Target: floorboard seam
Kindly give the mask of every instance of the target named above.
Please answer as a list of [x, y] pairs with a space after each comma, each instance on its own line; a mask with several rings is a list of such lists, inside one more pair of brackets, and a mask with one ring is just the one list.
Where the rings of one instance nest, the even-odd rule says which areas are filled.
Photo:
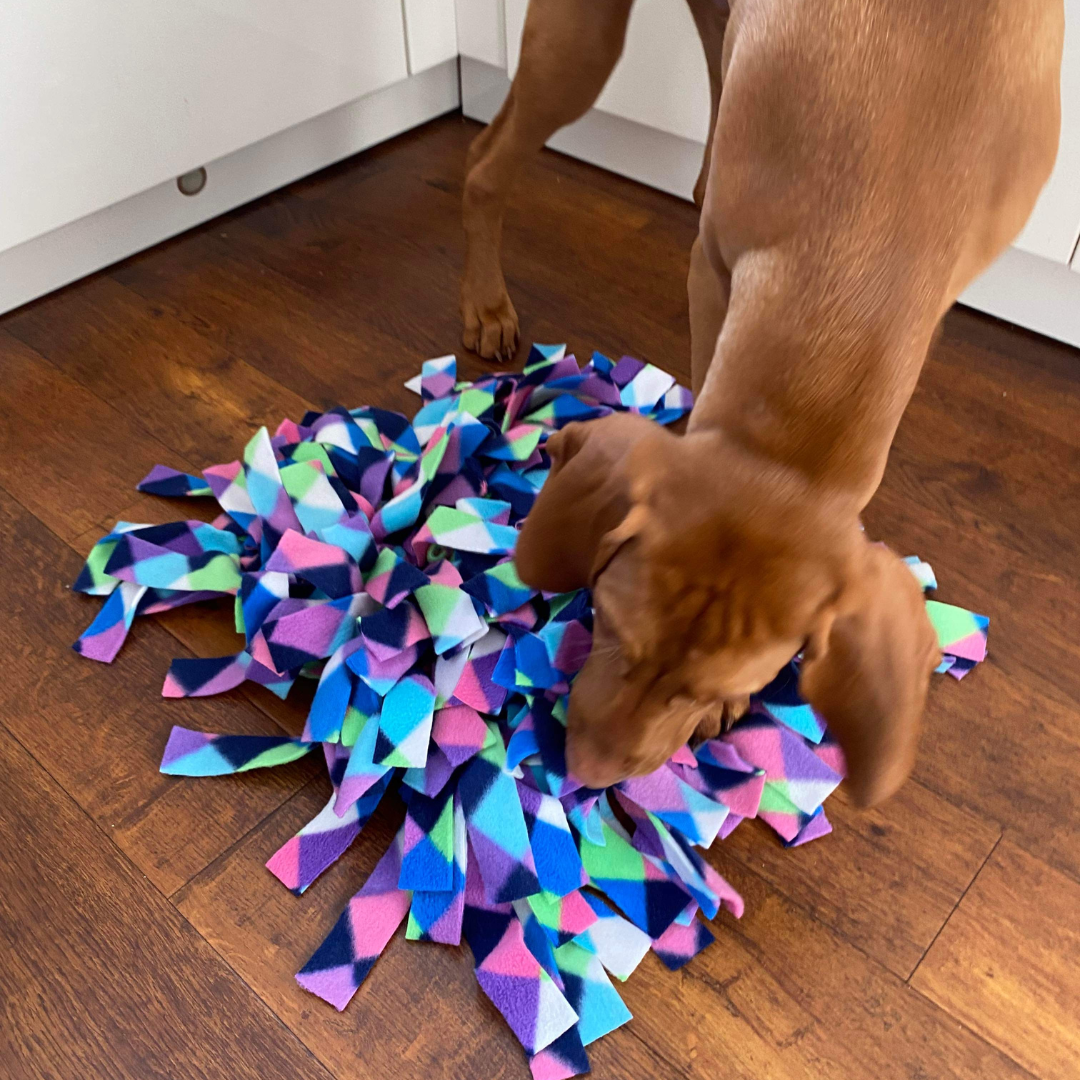
[[1004, 830], [1002, 830], [990, 851], [984, 859], [976, 872], [957, 900], [949, 914], [944, 921], [923, 953], [915, 967], [905, 980], [908, 985], [912, 985], [912, 980], [943, 931], [986, 866], [999, 846], [1004, 836]]
[[627, 1033], [641, 1044], [651, 1056], [661, 1063], [676, 1071], [680, 1076], [688, 1076], [689, 1074], [685, 1066], [678, 1064], [651, 1044], [639, 1033], [635, 1030], [631, 1022], [624, 1029]]
[[[802, 911], [808, 918], [861, 954], [874, 966], [912, 992], [933, 1009], [956, 1024], [977, 1041], [1013, 1063], [1024, 1075], [1034, 1080], [1042, 1080], [1013, 1059], [1008, 1053], [942, 1007], [909, 982], [971, 887], [996, 850], [1004, 836], [1002, 831], [998, 838], [967, 886], [909, 977], [905, 979], [867, 952], [860, 946], [820, 919], [804, 905], [788, 896], [751, 867], [740, 864], [744, 869], [777, 893], [788, 903]], [[760, 963], [764, 958], [760, 946], [740, 932], [737, 924], [727, 928]], [[811, 1008], [803, 1003], [798, 996], [789, 994], [799, 1007], [803, 1009], [818, 1024], [822, 1023]], [[708, 981], [695, 974], [691, 963], [684, 969], [685, 975], [707, 986]]]
[[1033, 1080], [1048, 1080], [1045, 1078], [1033, 1073], [1014, 1058], [1005, 1050], [994, 1043], [943, 1007], [916, 987], [909, 986], [910, 991], [915, 994], [928, 1005], [945, 1016], [975, 1039], [1011, 1063], [1023, 1077]]
[[[147, 874], [132, 861], [126, 851], [118, 844], [105, 826], [95, 820], [63, 783], [60, 778], [54, 775], [49, 768], [47, 763], [42, 761], [16, 737], [7, 725], [0, 725], [31, 757], [72, 801], [92, 820], [100, 831], [107, 837], [112, 845], [146, 879], [150, 880]], [[54, 537], [67, 547], [75, 550], [70, 543], [61, 536], [9, 491], [0, 482], [0, 491], [22, 509]], [[318, 778], [313, 777], [287, 796], [284, 800], [272, 809], [227, 850], [231, 851], [239, 842], [268, 818]], [[272, 714], [265, 710], [259, 702], [245, 693], [245, 700], [264, 716], [284, 735], [291, 737], [293, 733], [284, 728]], [[169, 899], [220, 858], [220, 854], [209, 863], [195, 871], [186, 881], [169, 895], [159, 890], [165, 898]], [[181, 648], [190, 653], [190, 648], [164, 625], [157, 623]], [[138, 820], [140, 815], [136, 814], [124, 818], [119, 824], [129, 824]], [[143, 816], [157, 799], [155, 799], [141, 808]]]
[[324, 783], [324, 775], [315, 775], [274, 808], [204, 866], [195, 871], [188, 879], [166, 896], [175, 908], [179, 902], [179, 894], [190, 886], [196, 879], [209, 872], [219, 863], [227, 858], [243, 844], [251, 834], [264, 825], [270, 817], [277, 813], [312, 786]]
[[214, 945], [203, 935], [182, 910], [172, 905], [182, 919], [207, 945], [222, 964], [245, 986], [266, 1012], [281, 1028], [285, 1034], [299, 1044], [316, 1067], [332, 1080], [338, 1075], [320, 1060], [310, 1046], [301, 1039], [299, 1035], [288, 1026], [282, 1018]]
[[971, 814], [988, 823], [993, 823], [998, 829], [1000, 834], [997, 843], [1006, 838], [1007, 833], [1009, 842], [1076, 884], [1080, 886], [1080, 873], [1075, 867], [1054, 861], [1044, 853], [1031, 848], [1022, 835], [1017, 833], [1015, 828], [977, 809], [963, 798], [954, 796], [922, 777], [914, 781], [953, 807]]

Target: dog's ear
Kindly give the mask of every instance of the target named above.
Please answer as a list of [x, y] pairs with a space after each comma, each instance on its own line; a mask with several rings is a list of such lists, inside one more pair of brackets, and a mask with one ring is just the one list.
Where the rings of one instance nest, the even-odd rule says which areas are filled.
[[634, 507], [634, 483], [628, 467], [630, 451], [644, 439], [665, 435], [652, 421], [633, 414], [616, 414], [594, 421], [570, 424], [549, 438], [545, 446], [552, 462], [551, 471], [518, 538], [515, 555], [518, 572], [525, 584], [554, 593], [590, 586], [617, 549], [636, 533], [642, 513]]
[[936, 635], [928, 617], [920, 587], [904, 563], [884, 546], [865, 543], [858, 555], [856, 567], [835, 610], [829, 614], [809, 641], [801, 670], [800, 693], [824, 717], [843, 750], [847, 763], [849, 788], [858, 806], [871, 806], [889, 797], [901, 786], [913, 767], [930, 674], [941, 658]]

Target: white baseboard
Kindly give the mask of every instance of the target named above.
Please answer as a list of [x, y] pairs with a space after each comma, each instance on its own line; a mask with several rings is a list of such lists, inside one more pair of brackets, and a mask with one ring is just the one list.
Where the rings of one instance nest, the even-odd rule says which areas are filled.
[[[577, 122], [557, 132], [547, 144], [550, 148], [682, 198], [690, 200], [704, 158], [704, 144], [652, 128], [593, 108]], [[460, 59], [462, 107], [465, 116], [487, 123], [495, 116], [509, 90], [510, 82], [505, 71], [463, 55]]]
[[458, 61], [454, 59], [297, 125], [207, 164], [207, 182], [198, 196], [182, 196], [174, 181], [166, 182], [8, 250], [0, 252], [0, 314], [369, 147], [459, 107]]
[[1011, 247], [979, 278], [960, 296], [960, 303], [1044, 335], [1080, 348], [1080, 273], [1072, 272], [1068, 266]]

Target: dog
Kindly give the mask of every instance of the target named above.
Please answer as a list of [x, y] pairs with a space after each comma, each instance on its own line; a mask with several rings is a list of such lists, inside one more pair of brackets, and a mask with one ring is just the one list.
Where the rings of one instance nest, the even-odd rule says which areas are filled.
[[[966, 286], [1017, 236], [1054, 164], [1060, 124], [1059, 80], [1064, 22], [1063, 0], [730, 0], [688, 0], [707, 56], [712, 92], [711, 139], [694, 196], [701, 213], [688, 280], [694, 407], [681, 437], [631, 414], [567, 426], [548, 441], [552, 472], [518, 539], [517, 565], [524, 582], [549, 591], [591, 587], [595, 606], [594, 648], [574, 684], [568, 709], [567, 762], [575, 777], [597, 789], [656, 768], [688, 737], [714, 735], [800, 650], [800, 693], [829, 723], [847, 759], [849, 789], [858, 805], [873, 805], [895, 792], [913, 768], [929, 677], [941, 656], [915, 579], [897, 556], [863, 536], [859, 516], [880, 482], [893, 438], [942, 316]], [[461, 292], [465, 345], [490, 359], [511, 357], [519, 327], [498, 260], [503, 212], [514, 174], [558, 130], [591, 107], [619, 56], [632, 0], [530, 0], [517, 75], [502, 110], [468, 150], [463, 205], [467, 250]]]

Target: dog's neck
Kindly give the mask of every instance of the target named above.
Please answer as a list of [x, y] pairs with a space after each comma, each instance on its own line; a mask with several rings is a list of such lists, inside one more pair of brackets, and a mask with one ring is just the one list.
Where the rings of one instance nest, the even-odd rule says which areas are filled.
[[689, 422], [688, 433], [716, 431], [743, 449], [797, 472], [814, 485], [844, 498], [858, 515], [878, 487], [897, 425], [914, 390], [939, 314], [897, 294], [889, 304], [869, 303], [853, 288], [848, 296], [829, 295], [786, 273], [771, 260], [749, 255], [732, 275], [731, 303], [717, 348]]

